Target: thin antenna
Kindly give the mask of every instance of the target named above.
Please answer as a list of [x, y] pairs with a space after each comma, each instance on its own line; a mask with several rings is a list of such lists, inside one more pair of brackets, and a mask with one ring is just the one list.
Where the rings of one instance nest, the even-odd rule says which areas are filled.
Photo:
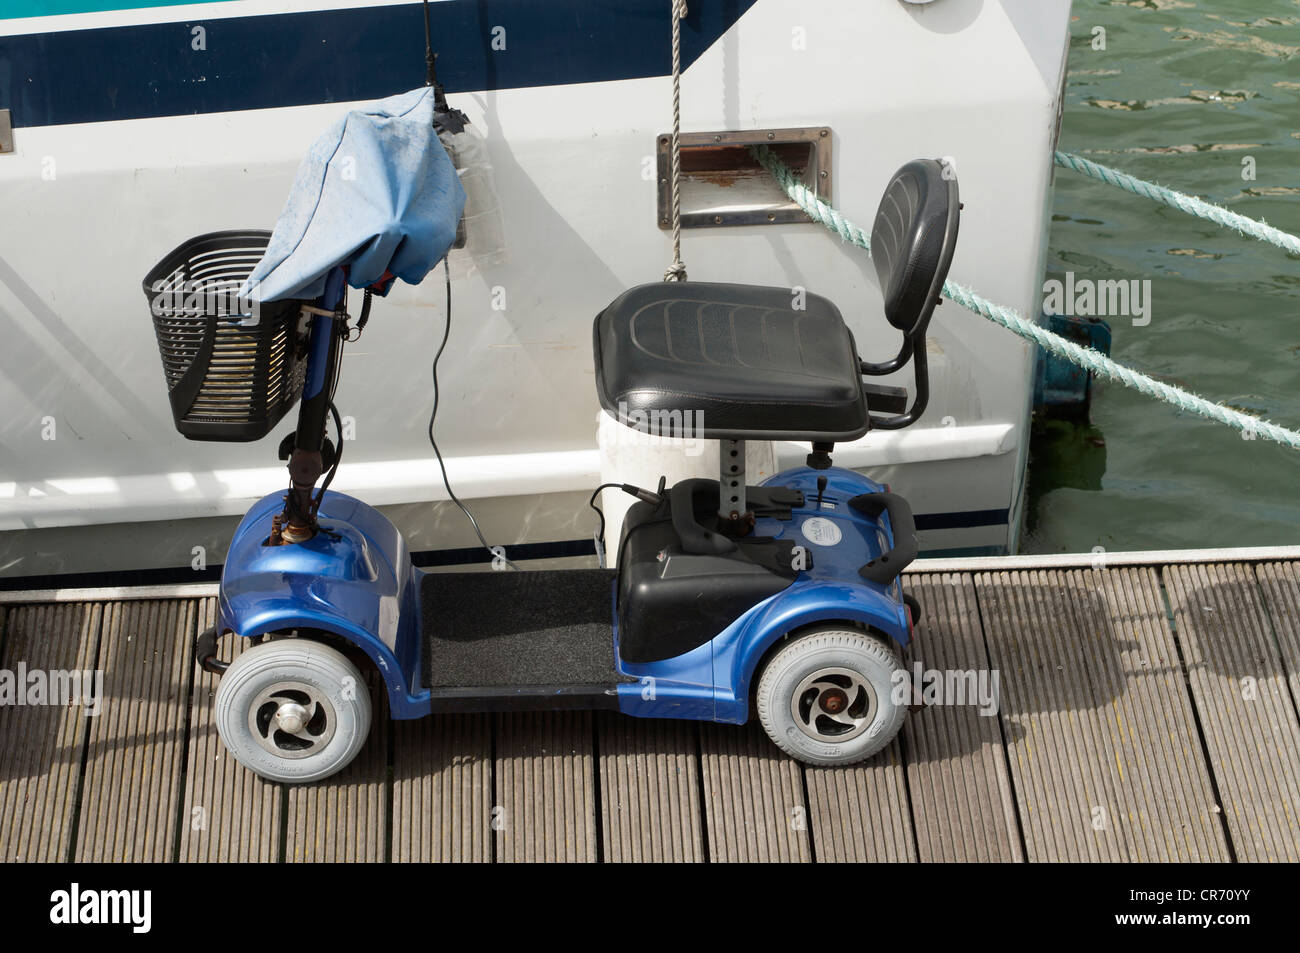
[[426, 65], [426, 86], [438, 87], [436, 75], [436, 56], [432, 49], [430, 15], [430, 7], [429, 0], [423, 0], [424, 25], [426, 45], [425, 59]]
[[424, 0], [423, 6], [426, 48], [425, 56], [426, 68], [426, 86], [433, 88], [434, 112], [434, 125], [439, 133], [446, 132], [454, 134], [462, 132], [469, 119], [463, 113], [450, 107], [447, 101], [444, 88], [437, 78], [436, 67], [437, 54], [433, 52], [430, 12], [430, 0]]

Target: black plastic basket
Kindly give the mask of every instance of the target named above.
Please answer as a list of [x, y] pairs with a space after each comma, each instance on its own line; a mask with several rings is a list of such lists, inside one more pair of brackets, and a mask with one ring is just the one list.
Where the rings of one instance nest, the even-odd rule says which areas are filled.
[[253, 305], [236, 297], [240, 288], [263, 255], [271, 233], [251, 230], [215, 232], [190, 239], [165, 257], [144, 278], [143, 289], [150, 304], [175, 424], [182, 436], [197, 440], [240, 442], [256, 440], [266, 435], [301, 396], [305, 372], [306, 348], [299, 325], [301, 302], [292, 300]]

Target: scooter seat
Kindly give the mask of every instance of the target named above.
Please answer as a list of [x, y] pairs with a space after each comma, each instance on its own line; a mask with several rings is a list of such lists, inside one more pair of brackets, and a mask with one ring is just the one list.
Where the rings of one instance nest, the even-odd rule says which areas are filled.
[[659, 435], [712, 439], [780, 439], [837, 442], [860, 438], [870, 427], [855, 342], [837, 307], [827, 299], [798, 289], [698, 282], [658, 282], [629, 289], [600, 313], [593, 324], [597, 392], [603, 408], [622, 423]]

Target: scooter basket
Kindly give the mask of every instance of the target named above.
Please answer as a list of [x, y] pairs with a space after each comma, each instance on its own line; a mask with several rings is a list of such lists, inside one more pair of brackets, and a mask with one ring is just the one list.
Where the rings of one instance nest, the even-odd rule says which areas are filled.
[[271, 233], [251, 230], [215, 232], [191, 239], [167, 255], [145, 277], [142, 288], [149, 300], [176, 429], [188, 439], [233, 442], [254, 441], [266, 435], [301, 396], [305, 374], [306, 349], [299, 325], [301, 302], [294, 300], [255, 304], [237, 297], [239, 289], [263, 255]]

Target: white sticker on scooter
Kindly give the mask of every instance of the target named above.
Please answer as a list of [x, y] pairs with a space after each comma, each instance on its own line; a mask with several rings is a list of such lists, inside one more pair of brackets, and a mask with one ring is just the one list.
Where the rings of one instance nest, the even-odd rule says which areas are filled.
[[801, 525], [800, 530], [805, 538], [814, 544], [827, 547], [836, 545], [842, 541], [842, 531], [834, 521], [821, 517], [813, 517], [805, 520]]

